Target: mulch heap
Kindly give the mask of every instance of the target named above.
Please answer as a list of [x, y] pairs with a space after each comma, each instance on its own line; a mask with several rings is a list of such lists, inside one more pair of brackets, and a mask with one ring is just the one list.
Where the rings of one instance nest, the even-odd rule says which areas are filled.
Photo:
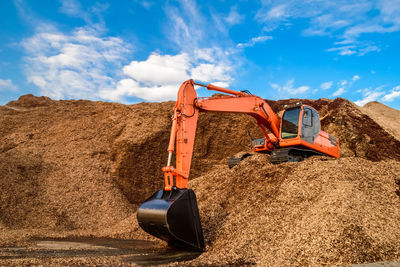
[[[247, 128], [256, 136], [256, 124], [245, 115], [217, 114], [207, 113], [201, 114], [197, 131], [190, 183], [197, 195], [207, 247], [207, 251], [198, 258], [185, 264], [256, 264], [272, 266], [293, 265], [329, 265], [370, 262], [385, 260], [400, 261], [400, 187], [400, 143], [350, 101], [339, 99], [301, 100], [319, 110], [323, 130], [339, 137], [343, 156], [339, 161], [326, 158], [310, 158], [303, 162], [272, 165], [268, 162], [268, 155], [253, 155], [229, 171], [225, 162], [231, 155], [248, 150]], [[67, 236], [91, 236], [125, 238], [152, 239], [138, 227], [135, 213], [138, 205], [163, 185], [161, 168], [166, 161], [173, 102], [157, 103], [142, 103], [128, 106], [122, 104], [86, 101], [54, 101], [48, 98], [27, 95], [0, 108], [0, 230], [0, 245], [15, 245], [30, 237]], [[268, 101], [276, 113], [286, 104], [299, 100]]]
[[207, 244], [207, 252], [198, 258], [195, 262], [243, 264], [257, 263], [263, 266], [316, 266], [374, 262], [388, 260], [400, 260], [400, 192], [399, 184], [400, 162], [392, 160], [373, 162], [361, 158], [351, 157], [336, 160], [314, 157], [299, 163], [285, 163], [278, 165], [270, 164], [267, 155], [255, 155], [247, 158], [231, 170], [223, 167], [192, 181], [191, 185], [197, 196]]

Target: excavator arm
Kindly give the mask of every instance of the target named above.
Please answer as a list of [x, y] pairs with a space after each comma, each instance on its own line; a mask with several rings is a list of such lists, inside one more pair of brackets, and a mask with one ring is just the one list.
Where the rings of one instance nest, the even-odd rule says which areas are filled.
[[[174, 112], [170, 138], [168, 149], [168, 161], [167, 166], [163, 168], [165, 180], [165, 190], [168, 191], [174, 186], [178, 188], [187, 188], [196, 130], [199, 112], [214, 112], [237, 113], [247, 114], [255, 118], [257, 124], [264, 135], [266, 140], [264, 145], [266, 151], [272, 151], [278, 141], [280, 123], [279, 119], [268, 104], [262, 98], [246, 93], [215, 86], [211, 84], [207, 85], [196, 83], [192, 80], [188, 80], [182, 84], [178, 92], [178, 96], [176, 104], [174, 108]], [[198, 98], [195, 90], [194, 85], [202, 86], [210, 90], [221, 92], [230, 95], [223, 95], [206, 98]], [[172, 156], [176, 146], [176, 168], [171, 165]]]
[[[178, 92], [178, 97], [174, 109], [171, 131], [168, 149], [168, 161], [167, 166], [162, 169], [164, 173], [165, 181], [165, 190], [170, 191], [173, 185], [179, 188], [187, 188], [187, 184], [188, 180], [194, 143], [194, 139], [199, 113], [199, 109], [194, 105], [197, 98], [197, 94], [193, 86], [193, 82], [185, 81], [181, 86]], [[171, 165], [172, 157], [175, 147], [176, 145], [176, 169]], [[174, 182], [174, 177], [176, 178]]]

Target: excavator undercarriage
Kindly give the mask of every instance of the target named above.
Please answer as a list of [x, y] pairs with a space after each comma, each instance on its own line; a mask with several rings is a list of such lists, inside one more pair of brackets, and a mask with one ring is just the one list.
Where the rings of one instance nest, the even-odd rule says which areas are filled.
[[303, 160], [311, 156], [318, 155], [322, 155], [321, 153], [311, 150], [307, 149], [291, 148], [281, 148], [279, 149], [275, 149], [275, 150], [271, 152], [270, 161], [272, 163], [277, 164], [285, 162], [298, 162]]
[[[270, 154], [270, 162], [274, 164], [279, 164], [285, 162], [298, 162], [303, 160], [309, 157], [318, 155], [321, 156], [324, 154], [311, 150], [307, 149], [293, 148], [280, 148], [273, 150]], [[229, 169], [230, 169], [237, 165], [243, 160], [246, 158], [251, 156], [253, 154], [247, 153], [246, 153], [239, 157], [233, 156], [228, 159], [228, 165]]]

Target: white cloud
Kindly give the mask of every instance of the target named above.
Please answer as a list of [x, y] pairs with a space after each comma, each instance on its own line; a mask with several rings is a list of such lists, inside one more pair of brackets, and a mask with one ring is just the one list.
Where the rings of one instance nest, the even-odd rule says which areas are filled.
[[257, 36], [259, 37], [254, 37], [249, 41], [245, 43], [241, 43], [237, 44], [237, 47], [241, 48], [250, 47], [254, 46], [256, 43], [260, 43], [264, 42], [268, 40], [272, 40], [274, 38], [271, 36]]
[[337, 85], [338, 89], [330, 96], [336, 97], [342, 95], [347, 92], [347, 89], [351, 88], [355, 82], [356, 81], [361, 77], [357, 75], [354, 75], [351, 80], [342, 80], [337, 82]]
[[371, 24], [371, 22], [366, 22], [368, 23], [356, 25], [349, 28], [345, 31], [344, 36], [347, 39], [355, 38], [360, 36], [361, 34], [368, 33], [384, 33], [392, 30], [386, 28], [381, 25], [375, 24]]
[[390, 93], [385, 95], [382, 97], [382, 101], [384, 101], [391, 102], [395, 100], [393, 99], [400, 97], [400, 86], [395, 86], [397, 87], [394, 87]]
[[341, 87], [333, 93], [332, 96], [335, 97], [339, 96], [345, 93], [347, 91], [342, 87]]
[[370, 40], [368, 42], [369, 33], [382, 34], [400, 31], [400, 0], [394, 0], [390, 1], [384, 0], [369, 0], [351, 1], [345, 0], [329, 1], [311, 0], [307, 1], [297, 0], [289, 0], [285, 1], [275, 0], [263, 0], [261, 8], [257, 12], [256, 19], [264, 25], [265, 29], [269, 31], [274, 30], [281, 26], [283, 27], [292, 21], [302, 19], [310, 25], [302, 33], [307, 36], [329, 36], [342, 41], [334, 42], [334, 47], [327, 51], [335, 51], [340, 55], [344, 56], [355, 55], [361, 56], [371, 52], [380, 52], [380, 47]]
[[80, 18], [93, 28], [95, 28], [99, 31], [101, 30], [105, 30], [104, 27], [105, 24], [103, 19], [102, 14], [109, 6], [108, 4], [104, 4], [97, 2], [92, 6], [90, 6], [86, 9], [84, 9], [79, 0], [60, 0], [61, 4], [60, 9], [59, 7], [59, 12], [71, 17], [76, 18]]
[[347, 46], [335, 47], [325, 50], [329, 52], [339, 51], [339, 54], [343, 56], [345, 56], [352, 55], [357, 53], [355, 49], [357, 47], [354, 45], [349, 45]]
[[330, 32], [335, 31], [339, 29], [349, 25], [350, 21], [344, 18], [338, 18], [340, 19], [335, 18], [333, 14], [322, 14], [310, 19], [312, 20], [310, 22], [310, 27], [304, 30], [303, 34], [307, 36], [322, 36], [329, 35]]
[[383, 92], [376, 91], [372, 91], [367, 89], [368, 90], [364, 90], [364, 98], [360, 100], [353, 102], [359, 106], [363, 106], [367, 103], [372, 101], [376, 101], [383, 93]]
[[113, 37], [104, 37], [95, 29], [89, 27], [76, 29], [70, 33], [63, 33], [59, 32], [51, 26], [47, 26], [40, 30], [30, 38], [23, 40], [22, 44], [28, 54], [25, 58], [25, 72], [28, 81], [34, 84], [40, 89], [40, 93], [56, 99], [65, 98], [75, 98], [98, 99], [100, 90], [115, 88], [117, 82], [114, 77], [121, 68], [121, 64], [125, 59], [127, 54], [132, 52], [131, 46], [119, 38]]
[[372, 45], [367, 45], [364, 47], [359, 48], [359, 50], [358, 55], [362, 56], [368, 53], [373, 52], [380, 52], [381, 50], [378, 46]]
[[[209, 14], [203, 14], [195, 0], [168, 1], [164, 8], [168, 19], [165, 25], [164, 31], [166, 36], [172, 43], [177, 52], [171, 55], [162, 54], [158, 51], [151, 54], [148, 59], [141, 61], [133, 61], [128, 65], [124, 67], [124, 74], [132, 80], [119, 83], [118, 92], [113, 95], [114, 99], [124, 99], [124, 94], [152, 101], [171, 100], [176, 98], [176, 93], [181, 83], [190, 78], [200, 81], [228, 86], [233, 80], [234, 72], [240, 65], [240, 59], [237, 55], [237, 50], [229, 36], [229, 28], [243, 21], [244, 16], [239, 13], [236, 5], [230, 8], [229, 14], [220, 15], [208, 9]], [[147, 88], [150, 94], [143, 94], [139, 87]], [[162, 90], [168, 92], [163, 95]]]
[[150, 10], [151, 7], [154, 6], [155, 3], [153, 1], [145, 0], [134, 0], [134, 2], [138, 3], [140, 5], [144, 8], [148, 10]]
[[188, 52], [205, 45], [206, 42], [210, 42], [216, 34], [208, 29], [215, 29], [215, 25], [211, 25], [208, 21], [204, 20], [199, 8], [194, 0], [182, 0], [177, 2], [178, 6], [166, 5], [165, 9], [169, 22], [165, 24], [166, 28], [165, 29], [167, 37], [176, 44], [181, 51]]
[[10, 79], [0, 79], [0, 91], [4, 91], [8, 90], [7, 91], [11, 90], [13, 91], [17, 90], [17, 88]]
[[291, 79], [287, 81], [285, 85], [281, 86], [277, 84], [273, 83], [270, 84], [272, 88], [276, 89], [280, 91], [286, 92], [292, 95], [299, 95], [308, 91], [311, 88], [308, 86], [304, 86], [294, 87], [294, 79]]
[[[214, 62], [217, 60], [218, 56], [219, 55], [215, 55], [216, 53], [215, 49], [211, 48], [206, 48], [202, 49], [195, 49], [194, 54], [194, 58], [197, 60], [201, 61]], [[218, 51], [217, 53], [219, 54]]]
[[229, 83], [225, 82], [212, 82], [212, 84], [219, 87], [223, 87], [224, 88], [229, 87]]
[[124, 74], [130, 77], [119, 81], [116, 89], [107, 89], [100, 92], [102, 98], [114, 101], [123, 101], [124, 97], [129, 96], [135, 97], [150, 101], [159, 101], [172, 100], [176, 99], [177, 92], [182, 82], [190, 78], [203, 82], [211, 83], [221, 86], [228, 86], [233, 79], [231, 75], [232, 67], [219, 62], [215, 64], [213, 54], [216, 52], [212, 49], [207, 49], [203, 50], [196, 50], [192, 58], [186, 53], [182, 53], [175, 55], [163, 55], [155, 53], [151, 54], [148, 59], [141, 61], [133, 61], [128, 65], [123, 68]]
[[[381, 50], [380, 48], [376, 46], [366, 42], [362, 42], [352, 41], [345, 40], [345, 41], [335, 43], [336, 47], [331, 48], [326, 50], [326, 51], [331, 52], [338, 51], [340, 55], [344, 56], [355, 55], [362, 56], [368, 53], [373, 52], [380, 52]], [[351, 45], [347, 45], [341, 46], [340, 45], [344, 44], [348, 44], [351, 43]]]
[[195, 0], [179, 0], [175, 2], [171, 1], [166, 5], [165, 9], [168, 20], [165, 24], [165, 31], [166, 35], [175, 45], [179, 53], [185, 53], [195, 60], [201, 60], [205, 63], [218, 62], [218, 65], [230, 65], [236, 68], [240, 65], [240, 60], [237, 56], [237, 50], [229, 35], [229, 30], [232, 25], [241, 22], [244, 18], [239, 13], [236, 6], [232, 7], [228, 16], [217, 14], [209, 10], [209, 14], [203, 14], [201, 9], [197, 4]]
[[[127, 97], [135, 97], [151, 101], [171, 100], [176, 98], [176, 93], [181, 83], [190, 78], [227, 87], [233, 80], [233, 73], [239, 65], [239, 60], [235, 57], [236, 49], [230, 40], [225, 28], [240, 22], [243, 18], [234, 6], [231, 10], [227, 20], [220, 18], [221, 25], [217, 30], [214, 21], [206, 18], [201, 12], [194, 0], [179, 0], [175, 2], [168, 2], [164, 9], [169, 20], [166, 24], [165, 34], [172, 41], [177, 52], [169, 55], [154, 52], [145, 60], [127, 60], [128, 56], [133, 54], [132, 47], [120, 38], [105, 36], [107, 30], [101, 14], [109, 5], [98, 3], [87, 8], [82, 6], [78, 0], [61, 0], [60, 12], [68, 16], [81, 18], [89, 25], [64, 34], [50, 24], [40, 23], [36, 33], [30, 38], [25, 39], [22, 43], [27, 55], [25, 59], [25, 72], [28, 82], [32, 83], [38, 87], [41, 94], [49, 96], [55, 99], [66, 98], [102, 99], [125, 102]], [[136, 0], [146, 8], [147, 3], [155, 3], [152, 1], [144, 1]], [[21, 12], [25, 10], [20, 4]]]
[[[218, 38], [214, 39], [220, 33], [210, 34], [209, 28], [213, 28], [214, 24], [203, 17], [194, 0], [182, 0], [172, 3], [168, 3], [165, 9], [170, 21], [167, 25], [166, 34], [175, 44], [178, 52], [169, 56], [155, 51], [144, 61], [132, 60], [127, 65], [127, 56], [132, 54], [132, 47], [120, 38], [104, 36], [106, 31], [101, 14], [109, 5], [98, 4], [84, 10], [77, 0], [69, 1], [63, 0], [59, 11], [69, 16], [76, 17], [81, 16], [89, 26], [77, 28], [70, 33], [61, 33], [53, 26], [42, 23], [42, 27], [30, 38], [24, 40], [22, 44], [27, 53], [25, 60], [25, 71], [28, 81], [34, 84], [40, 89], [40, 93], [56, 99], [67, 98], [101, 99], [125, 102], [127, 97], [135, 97], [151, 101], [171, 100], [176, 98], [176, 93], [181, 83], [190, 78], [226, 86], [233, 81], [234, 66], [239, 66], [233, 59], [236, 52], [228, 46], [220, 47]], [[238, 22], [241, 18], [233, 7], [229, 21], [224, 21], [225, 25]], [[139, 4], [145, 3], [141, 0]]]
[[82, 7], [79, 1], [75, 0], [61, 0], [61, 6], [59, 9], [60, 12], [70, 16], [77, 17], [83, 15], [84, 11], [83, 12]]
[[220, 64], [213, 64], [201, 63], [195, 67], [190, 70], [191, 77], [196, 80], [204, 82], [216, 81], [217, 82], [223, 82], [226, 84], [229, 82], [231, 82], [232, 78], [229, 74], [232, 69], [231, 67], [226, 65]]
[[123, 79], [118, 82], [116, 89], [112, 89], [100, 90], [99, 94], [101, 98], [106, 99], [113, 101], [121, 101], [124, 97], [128, 96], [135, 97], [143, 99], [150, 101], [160, 101], [167, 100], [176, 99], [176, 95], [179, 88], [179, 85], [174, 84], [170, 85], [156, 85], [148, 86], [142, 85], [138, 82], [132, 79], [128, 78], [127, 79]]
[[214, 53], [215, 60], [220, 61], [237, 61], [231, 65], [238, 66], [239, 59], [235, 54], [237, 53], [235, 45], [230, 37], [229, 30], [232, 26], [243, 21], [244, 15], [240, 14], [236, 5], [230, 8], [229, 14], [222, 14], [214, 12], [212, 9], [205, 9], [200, 8], [195, 0], [178, 0], [176, 1], [168, 1], [164, 9], [166, 13], [167, 19], [164, 27], [164, 31], [167, 38], [172, 41], [178, 51], [192, 55], [194, 50], [201, 49], [205, 49], [210, 48], [216, 51], [219, 50], [219, 53]]
[[128, 65], [123, 68], [124, 73], [134, 79], [146, 85], [151, 84], [163, 84], [165, 85], [176, 84], [177, 81], [183, 81], [189, 78], [187, 71], [189, 68], [189, 56], [184, 53], [173, 56], [167, 55], [161, 55], [153, 53], [146, 61], [133, 61]]
[[287, 6], [286, 4], [283, 4], [275, 6], [274, 7], [270, 9], [266, 15], [266, 18], [263, 19], [281, 19], [287, 17], [287, 13], [286, 10]]
[[333, 81], [327, 81], [329, 82], [325, 82], [320, 85], [320, 88], [324, 90], [327, 90], [331, 88], [333, 84]]
[[239, 14], [237, 10], [237, 6], [233, 6], [235, 7], [231, 7], [230, 11], [228, 15], [225, 19], [225, 20], [228, 24], [233, 25], [239, 24], [243, 22], [245, 16], [243, 14]]

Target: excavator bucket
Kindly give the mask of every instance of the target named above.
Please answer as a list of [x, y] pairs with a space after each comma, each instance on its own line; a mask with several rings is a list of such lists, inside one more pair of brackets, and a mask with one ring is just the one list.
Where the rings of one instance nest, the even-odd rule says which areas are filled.
[[197, 203], [195, 194], [193, 190], [173, 188], [171, 191], [159, 190], [139, 206], [137, 213], [137, 217], [139, 224], [143, 230], [152, 235], [168, 242], [169, 246], [181, 247], [196, 250], [203, 251], [205, 248], [203, 235]]

